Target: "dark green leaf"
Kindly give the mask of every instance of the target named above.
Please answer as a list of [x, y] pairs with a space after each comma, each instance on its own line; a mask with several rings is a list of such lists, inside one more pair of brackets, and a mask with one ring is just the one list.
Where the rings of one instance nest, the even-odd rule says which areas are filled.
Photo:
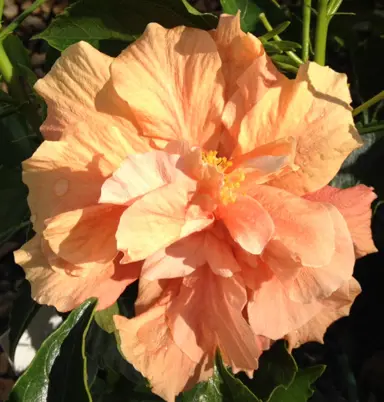
[[224, 365], [220, 356], [217, 354], [216, 361], [216, 365], [223, 381], [225, 385], [225, 400], [230, 400], [230, 398], [235, 402], [261, 402], [261, 400], [254, 395], [247, 386], [232, 374], [228, 370]]
[[28, 369], [17, 381], [9, 397], [9, 402], [33, 401], [46, 402], [66, 401], [77, 402], [88, 402], [92, 401], [87, 384], [86, 371], [87, 361], [85, 355], [85, 338], [92, 319], [96, 303], [96, 299], [89, 299], [71, 313], [61, 326], [45, 340]]
[[119, 308], [117, 303], [114, 303], [113, 305], [106, 309], [99, 311], [96, 312], [94, 317], [96, 322], [102, 329], [108, 333], [113, 333], [115, 330], [115, 326], [113, 320], [113, 316], [119, 314]]
[[260, 13], [266, 13], [272, 24], [277, 23], [277, 24], [281, 23], [284, 16], [277, 2], [273, 0], [220, 0], [224, 12], [228, 14], [236, 15], [239, 9], [240, 11], [241, 27], [244, 32], [254, 32], [259, 22], [259, 17]]
[[259, 38], [262, 42], [267, 41], [271, 39], [275, 36], [278, 35], [283, 32], [287, 29], [291, 22], [290, 21], [286, 21], [275, 27], [275, 28], [263, 35]]
[[17, 345], [22, 335], [27, 328], [34, 317], [39, 310], [41, 306], [32, 299], [30, 285], [28, 281], [24, 280], [18, 291], [18, 297], [13, 303], [9, 325], [9, 355], [12, 361], [13, 360]]
[[148, 23], [156, 22], [167, 28], [183, 25], [209, 29], [215, 27], [217, 19], [214, 15], [206, 14], [192, 13], [188, 11], [186, 3], [179, 0], [143, 0], [139, 1], [135, 0], [80, 0], [67, 8], [65, 12], [58, 16], [45, 31], [35, 37], [46, 40], [51, 46], [61, 51], [72, 44], [82, 40], [89, 42], [95, 47], [99, 47], [100, 41], [114, 39], [126, 42], [132, 42], [141, 35]]
[[312, 383], [313, 383], [321, 376], [326, 367], [321, 365], [299, 370], [296, 375], [293, 381], [287, 389], [282, 386], [277, 387], [274, 391], [271, 396], [268, 400], [268, 402], [307, 402], [314, 392], [311, 387]]
[[183, 393], [178, 399], [179, 402], [225, 402], [232, 400], [225, 399], [222, 391], [223, 381], [220, 375], [217, 367], [215, 366], [213, 375], [208, 381], [197, 384], [192, 390]]
[[8, 240], [16, 232], [29, 224], [29, 209], [26, 201], [27, 191], [27, 187], [21, 182], [21, 169], [17, 168], [7, 168], [0, 165], [0, 244]]
[[16, 112], [20, 109], [21, 105], [20, 103], [16, 101], [6, 93], [2, 91], [0, 91], [0, 119], [4, 117], [8, 116]]
[[285, 387], [289, 386], [293, 380], [298, 369], [296, 363], [291, 354], [287, 351], [287, 346], [285, 341], [278, 341], [267, 351], [262, 354], [259, 361], [259, 368], [255, 371], [253, 380], [248, 383], [252, 391], [261, 399], [268, 399], [276, 387], [281, 385]]

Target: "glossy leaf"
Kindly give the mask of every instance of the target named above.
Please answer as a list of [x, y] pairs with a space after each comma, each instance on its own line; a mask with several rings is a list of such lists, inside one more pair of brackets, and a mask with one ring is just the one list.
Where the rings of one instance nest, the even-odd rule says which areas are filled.
[[18, 291], [18, 297], [14, 302], [12, 307], [9, 325], [9, 333], [8, 337], [9, 341], [9, 356], [11, 360], [13, 360], [17, 345], [22, 335], [27, 328], [34, 317], [39, 310], [41, 306], [31, 298], [31, 289], [28, 281], [24, 280]]
[[108, 333], [113, 333], [115, 330], [115, 326], [113, 320], [113, 316], [119, 314], [119, 308], [116, 302], [113, 305], [106, 309], [99, 311], [96, 312], [94, 317], [96, 322], [100, 327], [101, 328]]
[[61, 51], [72, 44], [82, 40], [89, 42], [95, 47], [99, 47], [101, 41], [113, 39], [131, 43], [141, 35], [148, 23], [156, 22], [167, 28], [171, 28], [178, 25], [184, 25], [207, 29], [215, 27], [218, 19], [213, 15], [187, 11], [192, 9], [185, 1], [175, 0], [164, 0], [160, 2], [156, 0], [111, 0], [107, 1], [101, 0], [80, 0], [69, 7], [51, 23], [45, 31], [35, 37], [46, 40], [51, 46]]
[[311, 386], [322, 374], [325, 370], [325, 366], [319, 365], [320, 366], [309, 367], [305, 369], [300, 369], [297, 373], [293, 381], [286, 390], [283, 386], [277, 387], [274, 391], [271, 396], [268, 400], [268, 402], [307, 402], [314, 392]]
[[9, 402], [33, 401], [46, 402], [66, 401], [79, 402], [91, 402], [92, 400], [88, 389], [86, 372], [87, 368], [87, 360], [85, 356], [85, 339], [94, 311], [96, 299], [89, 299], [71, 313], [61, 326], [45, 340], [28, 369], [17, 381], [9, 397]]

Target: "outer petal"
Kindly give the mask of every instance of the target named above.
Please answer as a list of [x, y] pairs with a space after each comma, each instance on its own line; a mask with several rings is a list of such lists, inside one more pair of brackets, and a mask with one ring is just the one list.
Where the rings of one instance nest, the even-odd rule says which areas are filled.
[[205, 366], [204, 358], [198, 363], [191, 360], [174, 342], [166, 321], [167, 304], [158, 304], [132, 319], [114, 315], [114, 321], [119, 335], [121, 351], [128, 361], [150, 381], [152, 387], [152, 391], [169, 402], [175, 401], [175, 396], [190, 386], [192, 386], [197, 382], [205, 380], [212, 374], [212, 361]]
[[152, 152], [141, 154], [134, 154], [129, 156], [123, 161], [118, 170], [113, 173], [112, 177], [108, 178], [103, 185], [101, 191], [101, 196], [99, 202], [104, 203], [120, 204], [122, 205], [148, 192], [175, 181], [177, 172], [176, 164], [179, 159], [179, 155], [172, 155], [162, 151], [152, 151]]
[[346, 81], [346, 76], [336, 73], [327, 67], [322, 67], [314, 63], [308, 63], [300, 67], [297, 77], [294, 81], [287, 81], [280, 86], [271, 88], [246, 116], [242, 122], [238, 140], [239, 144], [236, 154], [246, 153], [260, 145], [288, 136], [297, 138], [297, 143], [295, 163], [300, 169], [272, 182], [274, 186], [281, 187], [299, 195], [318, 190], [329, 182], [336, 174], [345, 158], [355, 149], [360, 146], [361, 141], [357, 131], [354, 126], [350, 106], [351, 99]]
[[43, 237], [47, 241], [50, 248], [54, 253], [63, 259], [75, 265], [80, 266], [84, 264], [95, 268], [111, 261], [117, 256], [117, 251], [115, 235], [121, 215], [125, 209], [119, 206], [115, 206], [99, 204], [100, 205], [91, 206], [84, 209], [70, 211], [56, 216], [47, 221], [47, 226], [43, 233]]
[[199, 361], [204, 352], [209, 351], [214, 352], [216, 344], [226, 357], [227, 362], [236, 370], [242, 370], [251, 371], [257, 368], [257, 360], [262, 351], [262, 341], [255, 337], [242, 314], [246, 301], [246, 294], [244, 285], [238, 277], [225, 278], [214, 275], [208, 267], [202, 267], [189, 277], [184, 279], [184, 283], [178, 296], [172, 300], [167, 315], [173, 337], [177, 345], [194, 361]]
[[220, 70], [221, 63], [215, 43], [207, 32], [191, 28], [179, 27], [168, 30], [152, 22], [141, 37], [118, 57], [111, 65], [111, 75], [113, 84], [120, 97], [127, 102], [134, 113], [145, 136], [170, 140], [186, 140], [192, 145], [206, 145], [210, 150], [216, 147], [221, 128], [221, 113], [224, 105], [223, 92], [223, 79]]
[[[333, 255], [335, 248], [335, 231], [333, 225], [333, 221], [327, 207], [319, 203], [315, 203], [308, 201], [282, 190], [274, 188], [270, 186], [260, 185], [249, 190], [248, 194], [261, 204], [271, 217], [275, 226], [275, 232], [273, 237], [273, 241], [266, 249], [262, 257], [266, 262], [270, 263], [269, 252], [276, 254], [275, 248], [279, 246], [279, 251], [284, 248], [293, 260], [300, 263], [305, 266], [316, 267], [320, 267], [329, 263]], [[271, 267], [277, 275], [280, 269], [275, 265]], [[280, 257], [283, 255], [279, 252]]]
[[78, 306], [87, 299], [91, 297], [97, 297], [99, 301], [97, 308], [100, 310], [108, 307], [114, 303], [127, 286], [136, 280], [140, 272], [141, 264], [132, 264], [121, 266], [115, 261], [105, 265], [103, 270], [95, 272], [85, 277], [79, 277], [66, 274], [64, 270], [60, 273], [52, 270], [41, 250], [40, 242], [41, 238], [37, 235], [19, 250], [15, 252], [15, 262], [22, 266], [26, 274], [26, 277], [31, 284], [32, 297], [40, 304], [52, 305], [57, 309], [63, 312], [72, 310]]
[[67, 129], [63, 134], [60, 141], [44, 141], [31, 158], [23, 163], [23, 179], [29, 188], [28, 202], [34, 219], [34, 230], [40, 232], [44, 227], [44, 220], [48, 217], [71, 210], [82, 208], [89, 205], [96, 204], [100, 194], [100, 190], [105, 178], [118, 168], [121, 162], [127, 155], [135, 151], [127, 139], [117, 127], [101, 125], [94, 126], [82, 122]]
[[[129, 139], [131, 144], [136, 148], [145, 147], [145, 143], [137, 134], [137, 129], [131, 121], [114, 116], [110, 113], [103, 113], [96, 109], [95, 100], [97, 95], [109, 77], [109, 68], [113, 59], [101, 53], [85, 42], [80, 42], [66, 49], [48, 74], [36, 83], [35, 88], [40, 95], [44, 97], [48, 105], [48, 116], [41, 129], [46, 139], [53, 140], [59, 139], [65, 129], [70, 128], [79, 121], [86, 121], [88, 125], [97, 129], [99, 124], [118, 127]], [[110, 99], [108, 103], [113, 103], [114, 99]]]
[[353, 277], [350, 280], [337, 290], [328, 298], [322, 301], [322, 308], [319, 313], [312, 318], [308, 323], [294, 331], [290, 332], [287, 337], [289, 343], [290, 349], [297, 347], [304, 343], [314, 341], [323, 343], [323, 338], [326, 331], [329, 326], [340, 318], [348, 315], [355, 299], [361, 291], [361, 289], [357, 281]]
[[[136, 261], [144, 259], [153, 253], [192, 233], [203, 229], [212, 223], [213, 217], [199, 209], [197, 205], [189, 206], [189, 188], [182, 183], [177, 182], [160, 188], [147, 194], [137, 201], [124, 212], [121, 218], [119, 226], [116, 234], [118, 249], [126, 253], [125, 261]], [[196, 212], [192, 214], [192, 207], [197, 207], [193, 209]]]
[[341, 213], [345, 219], [352, 236], [353, 244], [354, 242], [356, 256], [361, 257], [367, 254], [377, 251], [372, 239], [371, 224], [371, 219], [372, 215], [371, 206], [372, 201], [377, 197], [372, 188], [367, 187], [363, 185], [360, 185], [346, 189], [339, 189], [328, 186], [314, 193], [305, 195], [305, 198], [313, 201], [326, 202], [333, 204]]
[[226, 205], [221, 205], [219, 211], [219, 216], [225, 224], [234, 240], [239, 244], [247, 251], [253, 254], [260, 254], [263, 250], [274, 233], [274, 225], [272, 219], [264, 208], [255, 200], [246, 196], [241, 196], [233, 203]]

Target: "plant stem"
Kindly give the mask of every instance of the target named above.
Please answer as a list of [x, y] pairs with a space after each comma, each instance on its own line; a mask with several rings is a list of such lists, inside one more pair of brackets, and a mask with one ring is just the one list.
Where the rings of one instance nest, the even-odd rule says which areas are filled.
[[24, 20], [27, 17], [35, 10], [43, 4], [46, 0], [36, 0], [29, 8], [24, 11], [8, 25], [5, 29], [0, 32], [0, 41], [2, 41], [17, 28]]
[[4, 0], [0, 0], [0, 29], [2, 25], [2, 19], [4, 7]]
[[302, 41], [302, 58], [303, 62], [304, 62], [308, 61], [309, 57], [310, 34], [311, 12], [311, 1], [313, 0], [304, 0], [303, 2], [303, 6], [302, 10], [303, 18]]
[[328, 7], [328, 0], [318, 0], [317, 17], [317, 21], [315, 43], [315, 55], [314, 60], [320, 65], [325, 65], [326, 56], [326, 52], [327, 36], [329, 22], [327, 5]]
[[357, 128], [361, 136], [362, 135], [375, 132], [384, 130], [384, 123], [377, 123], [379, 124], [375, 124], [364, 126], [362, 126], [361, 128]]
[[[272, 31], [273, 29], [267, 18], [264, 13], [259, 14], [259, 18], [268, 32]], [[286, 51], [288, 52], [284, 52], [295, 62], [295, 64], [299, 65], [303, 64], [303, 61], [292, 51]], [[279, 35], [275, 35], [273, 38], [276, 42], [282, 41], [282, 40]]]
[[362, 112], [380, 101], [384, 99], [384, 90], [379, 93], [353, 110], [353, 116], [356, 116]]

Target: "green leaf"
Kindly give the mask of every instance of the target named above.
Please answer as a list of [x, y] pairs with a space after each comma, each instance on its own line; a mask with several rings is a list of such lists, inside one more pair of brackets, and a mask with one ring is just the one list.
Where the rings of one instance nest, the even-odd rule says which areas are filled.
[[51, 23], [47, 29], [33, 38], [45, 39], [52, 47], [62, 51], [70, 45], [82, 40], [89, 42], [96, 47], [100, 47], [100, 41], [114, 39], [126, 42], [132, 42], [140, 36], [149, 22], [156, 22], [167, 28], [171, 28], [177, 25], [184, 25], [207, 29], [215, 28], [218, 18], [209, 14], [201, 14], [196, 11], [191, 12], [192, 8], [186, 4], [186, 1], [174, 0], [139, 0], [111, 0], [107, 1], [101, 0], [80, 0], [69, 7]]
[[31, 289], [28, 281], [24, 280], [18, 291], [18, 297], [13, 303], [9, 325], [9, 356], [11, 360], [13, 360], [17, 345], [22, 335], [27, 328], [34, 317], [39, 310], [41, 306], [31, 298]]
[[250, 381], [249, 385], [251, 389], [257, 396], [259, 398], [264, 400], [269, 398], [275, 388], [279, 386], [288, 387], [292, 382], [298, 369], [295, 361], [287, 349], [287, 345], [285, 341], [277, 341], [271, 348], [262, 354], [259, 360], [259, 368], [255, 371], [253, 380]]
[[236, 15], [239, 9], [240, 13], [241, 27], [244, 32], [254, 32], [259, 23], [259, 15], [264, 12], [268, 17], [272, 24], [281, 23], [284, 15], [279, 6], [274, 0], [220, 0], [224, 13]]
[[217, 354], [216, 361], [216, 365], [226, 387], [226, 391], [225, 393], [226, 401], [230, 396], [234, 402], [243, 402], [261, 402], [261, 400], [255, 396], [245, 384], [239, 379], [234, 376], [224, 365], [220, 356]]
[[9, 397], [9, 402], [33, 401], [46, 402], [64, 401], [83, 402], [88, 402], [92, 401], [88, 388], [86, 371], [87, 367], [87, 361], [85, 355], [85, 340], [93, 315], [96, 303], [96, 299], [89, 299], [71, 313], [61, 326], [45, 340], [28, 369], [17, 381]]
[[260, 37], [259, 38], [262, 42], [267, 41], [271, 39], [275, 36], [278, 35], [286, 30], [291, 23], [290, 21], [285, 21], [277, 26], [273, 29]]
[[286, 389], [282, 386], [277, 387], [274, 391], [271, 396], [268, 400], [268, 402], [307, 402], [312, 395], [314, 391], [312, 390], [311, 385], [313, 383], [321, 376], [325, 369], [325, 366], [319, 365], [299, 370], [290, 386]]
[[27, 187], [21, 182], [21, 169], [17, 168], [8, 168], [0, 165], [0, 244], [8, 240], [16, 232], [29, 224], [29, 210], [26, 199], [27, 193]]
[[199, 383], [191, 390], [183, 393], [177, 400], [179, 402], [222, 402], [224, 401], [229, 402], [228, 399], [224, 399], [224, 396], [222, 390], [223, 381], [219, 373], [218, 369], [215, 364], [213, 376], [207, 381]]
[[20, 103], [15, 100], [6, 93], [0, 90], [0, 119], [7, 116], [11, 115], [19, 110], [21, 106]]
[[115, 330], [115, 326], [113, 321], [113, 317], [114, 315], [118, 315], [120, 313], [119, 308], [117, 303], [114, 303], [113, 305], [106, 309], [99, 311], [96, 312], [94, 317], [96, 322], [102, 329], [108, 333], [113, 333]]

